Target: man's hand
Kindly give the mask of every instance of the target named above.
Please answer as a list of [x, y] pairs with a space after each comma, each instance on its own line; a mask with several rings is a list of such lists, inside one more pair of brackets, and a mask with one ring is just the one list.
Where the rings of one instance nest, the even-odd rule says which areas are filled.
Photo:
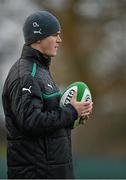
[[93, 102], [88, 101], [80, 102], [79, 102], [75, 99], [77, 99], [77, 92], [75, 92], [70, 102], [74, 107], [78, 113], [78, 117], [83, 117], [84, 119], [85, 116], [89, 116], [91, 114], [93, 106], [92, 107], [93, 103]]
[[93, 102], [88, 101], [80, 102], [79, 102], [75, 99], [77, 99], [77, 92], [75, 92], [70, 102], [74, 107], [76, 110], [78, 114], [79, 121], [78, 126], [80, 124], [84, 124], [89, 118], [89, 117], [92, 112], [93, 106]]

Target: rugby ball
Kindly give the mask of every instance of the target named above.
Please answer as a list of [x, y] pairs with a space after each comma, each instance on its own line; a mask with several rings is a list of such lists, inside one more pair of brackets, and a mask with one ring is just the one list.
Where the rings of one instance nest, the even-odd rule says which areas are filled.
[[77, 92], [77, 101], [81, 101], [79, 102], [86, 101], [92, 101], [92, 98], [91, 93], [86, 83], [79, 81], [81, 82], [76, 82], [71, 84], [66, 88], [61, 97], [60, 102], [60, 107], [62, 107], [68, 104], [69, 102], [70, 104], [70, 101], [75, 91]]

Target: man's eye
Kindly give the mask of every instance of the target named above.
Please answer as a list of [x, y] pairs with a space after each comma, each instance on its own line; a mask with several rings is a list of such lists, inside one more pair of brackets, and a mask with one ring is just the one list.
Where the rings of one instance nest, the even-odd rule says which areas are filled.
[[58, 36], [58, 34], [56, 33], [54, 34], [52, 35], [54, 36]]

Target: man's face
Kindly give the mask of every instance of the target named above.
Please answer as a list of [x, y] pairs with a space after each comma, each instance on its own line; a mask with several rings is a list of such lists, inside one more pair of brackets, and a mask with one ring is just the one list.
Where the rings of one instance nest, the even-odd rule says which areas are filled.
[[48, 36], [48, 37], [41, 40], [39, 45], [41, 46], [39, 47], [41, 52], [46, 56], [51, 57], [55, 57], [57, 54], [57, 52], [59, 45], [62, 41], [60, 37], [60, 32], [58, 32], [50, 36]]

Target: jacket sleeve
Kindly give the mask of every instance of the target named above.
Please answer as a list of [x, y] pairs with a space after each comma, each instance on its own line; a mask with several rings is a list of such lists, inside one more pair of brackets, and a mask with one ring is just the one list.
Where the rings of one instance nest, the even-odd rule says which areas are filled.
[[70, 128], [73, 124], [74, 122], [77, 118], [77, 113], [73, 106], [70, 104], [62, 108], [60, 108], [60, 107], [55, 110], [49, 111], [44, 111], [43, 108], [43, 100], [41, 94], [41, 90], [37, 81], [35, 78], [29, 75], [30, 76], [24, 77], [18, 81], [16, 81], [11, 89], [13, 90], [11, 94], [12, 94], [11, 98], [12, 106], [12, 110], [17, 120], [17, 127], [22, 131], [28, 134], [38, 135], [42, 135], [46, 133], [49, 133], [56, 130], [56, 129], [63, 128]]

